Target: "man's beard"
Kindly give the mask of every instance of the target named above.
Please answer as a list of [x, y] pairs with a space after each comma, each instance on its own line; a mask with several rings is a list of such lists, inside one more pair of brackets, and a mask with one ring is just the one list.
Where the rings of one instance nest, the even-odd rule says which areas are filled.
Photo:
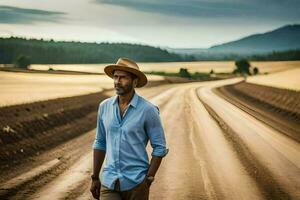
[[123, 87], [117, 84], [115, 84], [115, 89], [117, 94], [120, 95], [124, 95], [130, 92], [133, 88], [133, 84], [131, 82], [130, 84], [123, 86]]

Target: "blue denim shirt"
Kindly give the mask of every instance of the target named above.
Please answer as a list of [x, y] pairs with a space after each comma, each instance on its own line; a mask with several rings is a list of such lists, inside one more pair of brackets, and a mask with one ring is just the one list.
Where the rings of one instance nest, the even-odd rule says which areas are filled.
[[149, 140], [153, 150], [151, 155], [163, 157], [169, 152], [167, 150], [164, 132], [159, 114], [159, 108], [142, 97], [135, 93], [122, 118], [121, 119], [120, 110], [118, 103], [118, 96], [116, 95], [105, 100], [100, 103], [98, 111], [96, 134], [95, 140], [93, 144], [93, 149], [98, 149], [106, 151], [106, 158], [100, 179], [102, 184], [111, 189], [113, 189], [116, 180], [119, 179], [120, 183], [120, 190], [123, 191], [131, 189], [143, 181], [150, 165], [146, 148]]

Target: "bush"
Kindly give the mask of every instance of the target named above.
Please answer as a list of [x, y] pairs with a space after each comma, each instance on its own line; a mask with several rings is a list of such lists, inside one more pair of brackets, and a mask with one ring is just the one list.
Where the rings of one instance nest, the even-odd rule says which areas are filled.
[[256, 67], [254, 67], [253, 72], [254, 76], [255, 75], [259, 73], [259, 69]]
[[28, 69], [28, 67], [31, 63], [30, 58], [27, 56], [22, 55], [18, 57], [15, 63], [16, 67], [24, 69]]

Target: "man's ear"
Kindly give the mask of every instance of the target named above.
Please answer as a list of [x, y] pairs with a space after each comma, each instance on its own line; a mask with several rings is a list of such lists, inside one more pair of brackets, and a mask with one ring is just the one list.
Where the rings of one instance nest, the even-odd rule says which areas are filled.
[[135, 78], [133, 81], [134, 88], [135, 87], [137, 87], [138, 82], [138, 78]]

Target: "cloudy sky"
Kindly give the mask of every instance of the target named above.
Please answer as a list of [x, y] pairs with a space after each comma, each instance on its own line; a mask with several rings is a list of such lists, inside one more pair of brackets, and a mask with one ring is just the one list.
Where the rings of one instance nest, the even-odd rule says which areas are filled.
[[8, 37], [12, 35], [30, 38], [40, 38], [73, 41], [102, 42], [126, 42], [176, 48], [203, 48], [237, 39], [255, 33], [261, 33], [289, 24], [300, 24], [300, 0], [202, 0], [0, 0], [0, 36]]

